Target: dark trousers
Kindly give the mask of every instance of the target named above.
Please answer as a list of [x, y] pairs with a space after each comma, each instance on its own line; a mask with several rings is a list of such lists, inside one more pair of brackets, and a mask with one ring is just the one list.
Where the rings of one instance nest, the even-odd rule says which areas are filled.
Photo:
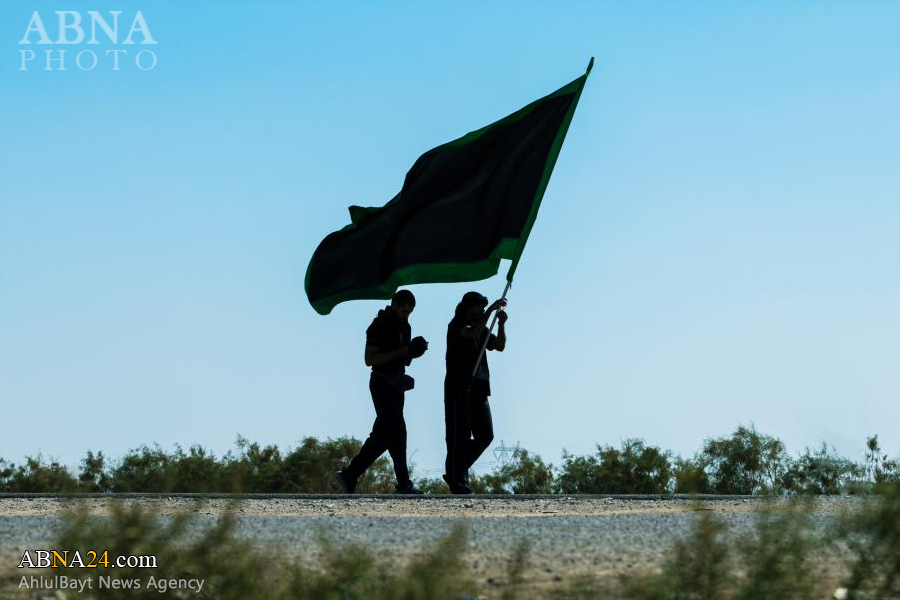
[[487, 448], [493, 439], [493, 429], [491, 413], [487, 395], [474, 390], [470, 392], [445, 388], [445, 413], [447, 456], [445, 464], [447, 476], [459, 483], [468, 482], [468, 470]]
[[371, 432], [360, 451], [351, 461], [344, 473], [357, 480], [386, 450], [390, 453], [398, 485], [403, 486], [410, 482], [406, 459], [407, 432], [403, 415], [404, 392], [392, 386], [389, 382], [377, 375], [371, 374], [369, 386], [376, 413], [376, 418]]

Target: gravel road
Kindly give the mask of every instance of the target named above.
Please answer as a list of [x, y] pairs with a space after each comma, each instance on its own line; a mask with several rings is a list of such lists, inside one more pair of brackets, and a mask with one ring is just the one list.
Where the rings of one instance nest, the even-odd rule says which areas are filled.
[[[564, 581], [584, 572], [601, 576], [656, 567], [666, 555], [674, 541], [687, 533], [698, 511], [712, 511], [725, 519], [734, 534], [750, 532], [755, 512], [762, 500], [707, 500], [696, 503], [685, 500], [635, 500], [592, 498], [493, 499], [446, 497], [413, 500], [384, 498], [276, 499], [243, 500], [234, 504], [238, 534], [263, 546], [279, 549], [309, 561], [317, 558], [315, 535], [320, 529], [337, 542], [361, 542], [376, 551], [382, 558], [402, 561], [449, 532], [455, 522], [467, 522], [471, 531], [469, 560], [476, 576], [486, 581], [501, 578], [516, 541], [525, 539], [531, 543], [530, 577], [535, 585]], [[0, 498], [0, 565], [16, 565], [26, 549], [49, 548], [66, 509], [81, 504], [100, 519], [109, 514], [109, 499]], [[813, 518], [824, 528], [841, 510], [855, 506], [857, 499], [832, 497], [819, 500]], [[191, 507], [194, 501], [182, 498], [134, 500], [167, 515]], [[225, 500], [207, 500], [198, 506], [198, 528], [209, 527], [229, 503]], [[833, 573], [832, 557], [821, 557], [823, 577]]]

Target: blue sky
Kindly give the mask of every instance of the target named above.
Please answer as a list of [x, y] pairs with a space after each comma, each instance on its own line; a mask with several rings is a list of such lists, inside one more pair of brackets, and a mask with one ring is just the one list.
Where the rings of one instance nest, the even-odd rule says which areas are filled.
[[[590, 56], [597, 57], [510, 293], [509, 350], [491, 357], [495, 438], [522, 445], [557, 464], [563, 447], [578, 454], [634, 436], [686, 455], [744, 422], [784, 440], [794, 454], [824, 441], [859, 459], [867, 435], [877, 433], [889, 453], [900, 454], [900, 4], [889, 2], [455, 2], [178, 2], [70, 2], [7, 1], [0, 5], [0, 456], [17, 461], [39, 451], [75, 466], [89, 447], [115, 457], [142, 443], [201, 444], [222, 454], [238, 435], [287, 448], [306, 435], [366, 437], [374, 417], [362, 358], [365, 329], [383, 301], [340, 304], [327, 318], [314, 313], [302, 292], [305, 266], [319, 240], [348, 222], [347, 205], [380, 205], [395, 195], [414, 160], [425, 151], [495, 120], [581, 75]], [[417, 286], [413, 330], [431, 340], [431, 351], [413, 366], [418, 388], [407, 399], [409, 450], [419, 474], [440, 475], [444, 452], [442, 390], [445, 327], [460, 296], [470, 288], [495, 297], [502, 291], [505, 265], [494, 279], [469, 284]], [[98, 32], [98, 45], [19, 45], [36, 9], [53, 41], [59, 37], [56, 10], [78, 11], [89, 28], [88, 10], [121, 10], [118, 46]], [[139, 9], [157, 45], [122, 45]], [[47, 50], [65, 50], [65, 71], [45, 71]], [[98, 66], [83, 72], [73, 61], [81, 50], [95, 50]], [[149, 48], [158, 58], [154, 69], [140, 70], [133, 56]], [[115, 72], [107, 49], [127, 50]], [[36, 58], [20, 71], [22, 49], [34, 49]], [[489, 451], [478, 468], [493, 466]]]

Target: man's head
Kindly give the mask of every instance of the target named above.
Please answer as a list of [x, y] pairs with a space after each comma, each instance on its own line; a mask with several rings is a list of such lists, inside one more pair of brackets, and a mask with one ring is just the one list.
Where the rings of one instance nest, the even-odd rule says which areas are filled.
[[413, 310], [415, 306], [415, 296], [408, 290], [399, 290], [393, 295], [391, 302], [391, 307], [398, 316], [403, 320], [407, 320], [410, 314]]
[[465, 319], [466, 322], [471, 323], [478, 320], [484, 313], [484, 311], [488, 304], [487, 298], [477, 292], [472, 291], [465, 293], [455, 311], [456, 316]]

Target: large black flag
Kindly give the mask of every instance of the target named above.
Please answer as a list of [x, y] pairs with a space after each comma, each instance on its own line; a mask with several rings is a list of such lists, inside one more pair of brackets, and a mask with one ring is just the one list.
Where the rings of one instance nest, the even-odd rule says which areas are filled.
[[565, 86], [498, 121], [426, 152], [412, 166], [399, 193], [381, 208], [350, 207], [351, 224], [325, 238], [315, 250], [306, 273], [305, 288], [310, 303], [318, 313], [327, 314], [340, 302], [355, 299], [389, 299], [398, 287], [408, 284], [480, 280], [497, 274], [501, 258], [513, 261], [506, 277], [511, 282], [585, 82], [593, 63], [593, 58], [584, 74]]

